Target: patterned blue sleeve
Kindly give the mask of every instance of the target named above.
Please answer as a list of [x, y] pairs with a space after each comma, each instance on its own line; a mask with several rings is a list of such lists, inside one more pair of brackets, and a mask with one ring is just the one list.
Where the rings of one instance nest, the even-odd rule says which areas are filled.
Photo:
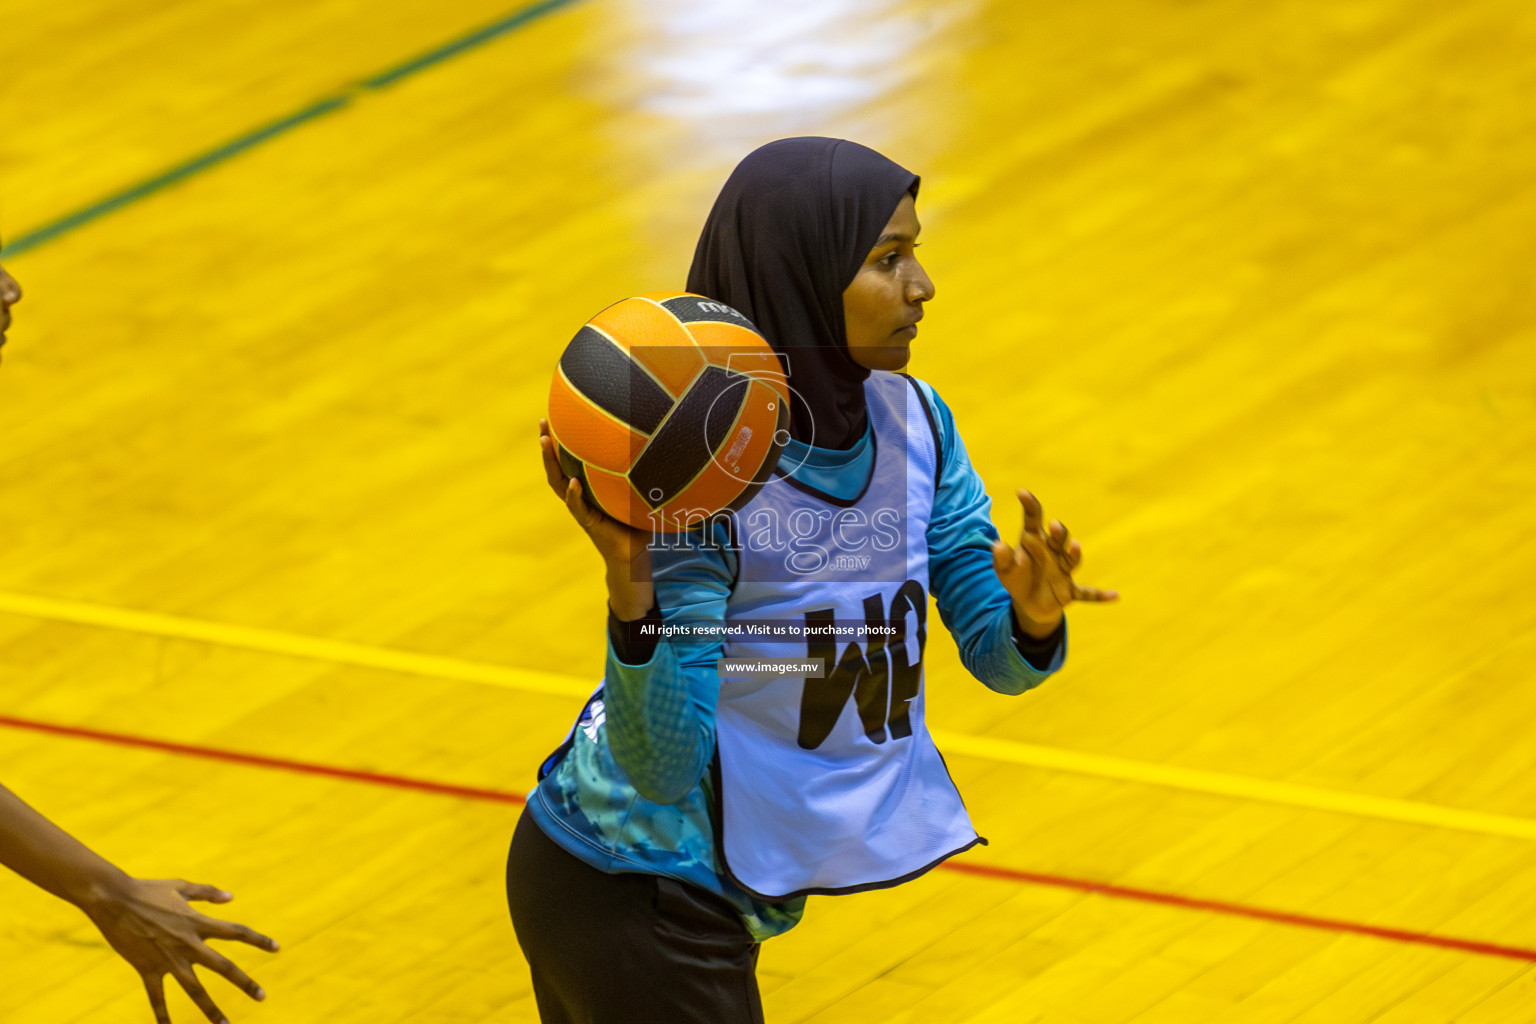
[[956, 640], [964, 666], [988, 687], [1003, 694], [1019, 694], [1037, 685], [1061, 667], [1066, 655], [1065, 630], [1045, 669], [1037, 668], [1024, 658], [1015, 644], [1011, 600], [993, 569], [992, 546], [1000, 536], [990, 518], [990, 499], [968, 456], [951, 413], [929, 384], [913, 378], [934, 417], [939, 436], [942, 461], [933, 512], [926, 535], [929, 552], [930, 587], [942, 619]]
[[[714, 843], [712, 779], [707, 769], [716, 743], [714, 720], [719, 684], [714, 663], [724, 645], [675, 638], [655, 644], [635, 643], [634, 649], [652, 648], [646, 664], [627, 664], [617, 657], [610, 632], [605, 681], [589, 700], [566, 742], [546, 764], [546, 773], [528, 799], [528, 812], [548, 836], [586, 864], [605, 872], [637, 871], [676, 878], [722, 896], [734, 906], [757, 942], [791, 930], [804, 912], [804, 897], [776, 903], [757, 900], [726, 879]], [[662, 623], [722, 621], [736, 566], [733, 548], [706, 542], [654, 553], [655, 581]]]
[[[716, 662], [724, 643], [673, 638], [657, 644], [650, 661], [640, 665], [627, 664], [618, 657], [610, 637], [605, 671], [608, 738], [614, 758], [641, 796], [658, 803], [675, 803], [699, 785], [713, 755], [715, 744], [715, 714], [719, 690]], [[674, 546], [652, 552], [653, 574], [663, 626], [683, 620], [692, 623], [723, 623], [735, 571], [734, 553], [726, 542], [724, 526], [717, 526], [709, 537], [684, 536]]]

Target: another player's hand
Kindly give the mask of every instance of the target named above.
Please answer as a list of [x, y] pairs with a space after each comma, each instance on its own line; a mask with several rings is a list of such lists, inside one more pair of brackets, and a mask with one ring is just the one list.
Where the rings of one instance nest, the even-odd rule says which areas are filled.
[[618, 619], [629, 621], [643, 617], [655, 603], [649, 547], [651, 535], [605, 514], [586, 502], [580, 481], [565, 475], [560, 465], [547, 419], [541, 419], [539, 440], [546, 477], [553, 491], [564, 503], [572, 516], [587, 534], [605, 561], [609, 604]]
[[178, 880], [147, 880], [126, 877], [125, 885], [83, 907], [112, 947], [140, 973], [158, 1024], [171, 1024], [164, 992], [164, 975], [172, 975], [211, 1022], [227, 1022], [193, 971], [196, 964], [220, 974], [254, 1000], [263, 1000], [266, 992], [237, 966], [205, 943], [209, 938], [242, 941], [272, 953], [278, 951], [278, 943], [246, 926], [205, 916], [188, 905], [191, 899], [225, 904], [233, 896], [215, 887]]
[[1045, 527], [1041, 503], [1026, 489], [1016, 492], [1023, 507], [1024, 523], [1017, 548], [1000, 539], [993, 546], [994, 568], [1011, 597], [1020, 627], [1032, 636], [1042, 638], [1049, 635], [1060, 623], [1067, 605], [1074, 601], [1105, 602], [1116, 600], [1119, 592], [1080, 585], [1072, 578], [1082, 559], [1082, 546], [1060, 521], [1053, 520]]

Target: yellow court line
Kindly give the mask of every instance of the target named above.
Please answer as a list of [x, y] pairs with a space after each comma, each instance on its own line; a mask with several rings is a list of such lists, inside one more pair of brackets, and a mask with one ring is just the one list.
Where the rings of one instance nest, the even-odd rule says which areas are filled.
[[586, 685], [568, 675], [507, 667], [255, 628], [118, 608], [96, 604], [0, 591], [0, 611], [29, 617], [164, 637], [203, 642], [220, 646], [440, 679], [495, 685], [513, 689], [565, 697], [587, 697], [596, 686], [596, 679]]
[[1064, 749], [930, 729], [932, 736], [946, 752], [1060, 771], [1310, 809], [1519, 839], [1536, 839], [1536, 820], [1464, 810], [1424, 803], [1222, 773], [1078, 752]]
[[[931, 729], [934, 739], [949, 753], [1050, 770], [1290, 806], [1510, 838], [1536, 839], [1536, 821], [1423, 803], [1092, 754], [1001, 739]], [[0, 591], [0, 611], [34, 618], [207, 643], [258, 652], [565, 697], [586, 697], [595, 684], [565, 675], [399, 651], [391, 649], [80, 602]]]

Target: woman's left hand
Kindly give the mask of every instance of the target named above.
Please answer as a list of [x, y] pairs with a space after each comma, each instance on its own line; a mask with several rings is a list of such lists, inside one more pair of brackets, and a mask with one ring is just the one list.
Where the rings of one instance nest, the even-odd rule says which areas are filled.
[[1063, 522], [1053, 520], [1045, 527], [1042, 507], [1038, 499], [1027, 490], [1018, 490], [1018, 495], [1024, 511], [1024, 525], [1017, 548], [1000, 539], [993, 546], [994, 568], [1012, 599], [1015, 615], [1022, 630], [1037, 639], [1049, 636], [1061, 622], [1066, 606], [1074, 601], [1105, 602], [1116, 600], [1119, 592], [1080, 585], [1071, 578], [1082, 559], [1082, 544], [1071, 537]]

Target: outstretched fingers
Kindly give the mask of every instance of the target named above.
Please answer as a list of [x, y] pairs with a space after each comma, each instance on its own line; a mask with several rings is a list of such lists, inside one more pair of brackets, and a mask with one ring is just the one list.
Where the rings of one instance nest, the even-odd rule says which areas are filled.
[[1021, 544], [1024, 536], [1043, 537], [1043, 509], [1038, 499], [1029, 490], [1021, 489], [1016, 492], [1023, 508], [1024, 522], [1021, 538]]
[[1030, 566], [1040, 566], [1052, 557], [1047, 545], [1040, 537], [1026, 535], [1020, 537], [1020, 544], [1016, 547], [1000, 539], [993, 546], [994, 567], [1000, 575]]
[[142, 973], [142, 978], [148, 998], [155, 1016], [156, 1024], [170, 1024], [170, 1017], [165, 997], [162, 974], [153, 972]]
[[204, 926], [205, 937], [225, 940], [242, 942], [269, 952], [279, 952], [280, 946], [277, 941], [242, 924], [213, 918], [205, 918]]
[[[1083, 547], [1062, 521], [1052, 520], [1046, 525], [1042, 504], [1030, 491], [1021, 488], [1017, 493], [1025, 515], [1016, 557], [1028, 559], [1044, 570], [1046, 584], [1063, 606], [1072, 601], [1108, 602], [1119, 599], [1118, 591], [1077, 584], [1071, 577], [1081, 564], [1083, 557]], [[1001, 572], [1006, 563], [1000, 553], [1000, 549], [1015, 550], [1000, 542], [994, 549], [994, 563]]]
[[240, 989], [253, 1000], [260, 1001], [265, 1000], [265, 993], [262, 987], [232, 961], [210, 948], [204, 947], [198, 962], [219, 974]]
[[1073, 600], [1089, 602], [1109, 602], [1119, 599], [1119, 591], [1086, 586], [1073, 583]]
[[185, 899], [189, 901], [203, 901], [217, 903], [226, 903], [233, 899], [233, 894], [212, 885], [192, 883], [182, 880], [176, 883], [176, 890]]
[[172, 969], [172, 974], [194, 1003], [213, 1024], [227, 1024], [227, 1019], [220, 1010], [197, 978], [190, 965], [183, 963]]
[[1053, 560], [1063, 571], [1070, 573], [1074, 565], [1071, 560], [1070, 550], [1077, 542], [1073, 540], [1064, 524], [1053, 519], [1047, 527], [1044, 523], [1043, 508], [1040, 502], [1031, 492], [1022, 489], [1017, 492], [1024, 512], [1024, 523], [1020, 536], [1019, 546], [1036, 564], [1044, 565]]
[[1065, 557], [1067, 553], [1071, 539], [1069, 529], [1059, 520], [1052, 520], [1046, 530], [1048, 546], [1059, 555]]

